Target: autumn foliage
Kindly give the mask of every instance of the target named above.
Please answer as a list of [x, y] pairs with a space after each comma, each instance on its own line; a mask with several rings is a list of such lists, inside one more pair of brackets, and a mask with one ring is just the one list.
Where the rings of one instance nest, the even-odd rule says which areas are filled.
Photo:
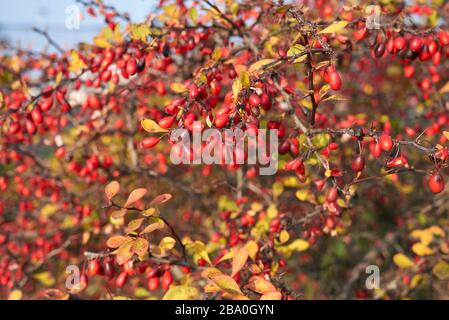
[[[445, 189], [449, 148], [449, 6], [442, 1], [345, 1], [324, 0], [292, 2], [231, 0], [163, 1], [142, 21], [134, 21], [104, 1], [76, 1], [86, 14], [106, 23], [96, 38], [66, 50], [42, 30], [50, 46], [40, 52], [2, 42], [0, 57], [0, 295], [4, 299], [146, 299], [350, 299], [448, 298], [449, 262], [448, 193]], [[260, 164], [173, 164], [171, 132], [184, 127], [190, 134], [196, 127], [246, 130], [277, 129], [279, 166], [275, 175], [260, 175]], [[367, 266], [379, 267], [380, 288], [367, 287]], [[80, 273], [66, 273], [70, 265]], [[200, 150], [184, 149], [189, 156]]]

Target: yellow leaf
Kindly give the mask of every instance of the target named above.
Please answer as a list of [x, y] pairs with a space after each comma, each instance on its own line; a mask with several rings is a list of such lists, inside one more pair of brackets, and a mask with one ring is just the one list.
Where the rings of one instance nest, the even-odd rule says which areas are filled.
[[143, 238], [137, 238], [133, 243], [132, 247], [132, 251], [142, 259], [146, 254], [148, 252], [149, 246], [148, 240], [147, 240]]
[[51, 274], [49, 272], [45, 271], [40, 273], [34, 274], [33, 278], [40, 282], [43, 285], [49, 287], [49, 286], [53, 286], [55, 282], [55, 280]]
[[198, 16], [198, 12], [196, 8], [195, 7], [191, 7], [188, 12], [189, 14], [189, 16], [193, 23], [196, 24]]
[[263, 59], [254, 63], [249, 67], [248, 71], [251, 73], [253, 73], [259, 71], [264, 71], [261, 69], [265, 69], [266, 67], [266, 66], [270, 65], [269, 69], [279, 64], [280, 62], [280, 61], [277, 63], [273, 63], [277, 60], [275, 59]]
[[237, 102], [239, 94], [242, 89], [242, 84], [239, 78], [235, 78], [237, 79], [234, 79], [232, 87], [234, 102]]
[[245, 265], [248, 258], [249, 254], [247, 246], [244, 246], [238, 250], [235, 254], [232, 263], [232, 269], [231, 276], [233, 276], [239, 272], [243, 267]]
[[141, 23], [143, 24], [135, 24], [131, 25], [131, 31], [130, 38], [135, 40], [139, 40], [145, 43], [147, 42], [147, 37], [150, 33], [150, 29], [148, 25]]
[[171, 90], [176, 93], [183, 93], [188, 91], [187, 87], [184, 84], [180, 83], [172, 83], [170, 86]]
[[332, 24], [326, 28], [320, 31], [319, 34], [330, 33], [338, 32], [339, 31], [345, 28], [348, 23], [347, 21], [340, 21]]
[[160, 241], [159, 246], [161, 249], [166, 250], [170, 250], [174, 248], [176, 244], [176, 240], [173, 238], [169, 236], [166, 236]]
[[23, 295], [22, 291], [17, 289], [12, 291], [11, 292], [8, 297], [8, 300], [21, 300]]
[[157, 124], [154, 120], [149, 119], [145, 119], [141, 121], [141, 124], [145, 131], [146, 131], [150, 133], [161, 133], [168, 132], [168, 130], [164, 129]]
[[228, 252], [221, 257], [217, 262], [217, 264], [223, 261], [228, 260], [233, 258], [235, 254], [235, 250], [232, 250]]
[[147, 217], [154, 216], [157, 212], [155, 208], [150, 208], [148, 209], [147, 209], [143, 211], [142, 212], [141, 214]]
[[58, 72], [58, 73], [55, 80], [55, 87], [58, 87], [62, 80], [62, 76], [63, 76], [62, 72]]
[[136, 230], [141, 227], [142, 223], [144, 222], [145, 218], [137, 218], [139, 219], [134, 219], [129, 222], [127, 226], [127, 232], [135, 231]]
[[162, 220], [157, 219], [157, 220], [145, 227], [144, 230], [141, 231], [140, 234], [141, 235], [145, 234], [150, 233], [156, 230], [161, 229], [163, 228], [165, 224], [164, 223]]
[[251, 84], [250, 78], [248, 72], [244, 71], [243, 70], [240, 74], [240, 81], [243, 87], [245, 88], [249, 88]]
[[189, 286], [185, 286], [181, 285], [182, 286], [173, 286], [167, 291], [162, 299], [163, 300], [193, 300], [197, 299], [199, 295], [199, 291], [197, 288]]
[[445, 280], [449, 279], [449, 263], [443, 260], [439, 260], [435, 265], [432, 270], [433, 274], [439, 279], [441, 280]]
[[286, 230], [282, 230], [279, 236], [279, 239], [281, 244], [285, 243], [289, 240], [290, 236], [288, 232]]
[[252, 240], [247, 243], [248, 253], [249, 257], [254, 261], [259, 250], [258, 245], [255, 241]]
[[219, 274], [213, 273], [215, 274], [211, 274], [209, 278], [219, 287], [223, 290], [229, 293], [234, 294], [242, 294], [242, 293], [238, 285], [235, 280], [231, 277], [227, 275], [223, 274]]
[[412, 247], [412, 251], [419, 256], [431, 255], [435, 252], [425, 244], [423, 243], [415, 243]]
[[111, 217], [116, 220], [123, 218], [127, 213], [127, 210], [123, 208], [122, 209], [114, 211], [113, 213], [112, 211]]
[[288, 245], [289, 249], [292, 250], [301, 252], [306, 250], [310, 247], [309, 242], [303, 239], [297, 239]]
[[400, 268], [405, 269], [410, 268], [414, 266], [414, 262], [409, 258], [403, 254], [401, 253], [397, 253], [399, 254], [395, 254], [393, 258], [394, 263]]
[[85, 68], [86, 68], [86, 66], [84, 62], [81, 59], [78, 52], [74, 50], [72, 50], [71, 54], [71, 58], [69, 67], [69, 71], [72, 72], [77, 72]]

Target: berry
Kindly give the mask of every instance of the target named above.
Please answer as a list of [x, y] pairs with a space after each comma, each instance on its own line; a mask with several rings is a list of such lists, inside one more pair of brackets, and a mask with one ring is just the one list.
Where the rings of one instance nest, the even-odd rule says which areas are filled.
[[437, 194], [443, 191], [445, 186], [445, 183], [443, 177], [438, 173], [431, 176], [428, 181], [428, 187], [431, 192], [435, 194]]

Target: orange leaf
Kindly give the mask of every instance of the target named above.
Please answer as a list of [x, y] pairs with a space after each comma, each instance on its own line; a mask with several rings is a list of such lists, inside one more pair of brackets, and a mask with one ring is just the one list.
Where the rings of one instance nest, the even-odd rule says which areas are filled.
[[167, 193], [165, 194], [163, 194], [156, 197], [150, 202], [150, 206], [153, 206], [158, 205], [164, 203], [168, 201], [172, 198], [172, 195]]
[[127, 208], [134, 203], [144, 197], [147, 192], [147, 189], [142, 188], [138, 188], [131, 192], [124, 206], [126, 208]]
[[160, 229], [164, 227], [164, 222], [161, 220], [159, 220], [155, 222], [150, 224], [143, 229], [140, 233], [140, 235], [141, 235], [153, 232], [154, 231]]
[[105, 191], [106, 197], [110, 200], [119, 192], [120, 188], [120, 184], [116, 181], [112, 181], [105, 187]]
[[232, 271], [231, 276], [233, 276], [239, 272], [243, 267], [247, 261], [249, 255], [247, 246], [244, 246], [238, 250], [235, 254], [232, 263]]
[[110, 248], [117, 248], [121, 246], [132, 238], [129, 237], [121, 236], [113, 236], [107, 240], [106, 245]]
[[248, 284], [245, 286], [250, 289], [252, 289], [251, 290], [261, 294], [266, 294], [271, 292], [278, 291], [277, 290], [273, 284], [267, 280], [259, 276], [253, 276], [248, 280]]

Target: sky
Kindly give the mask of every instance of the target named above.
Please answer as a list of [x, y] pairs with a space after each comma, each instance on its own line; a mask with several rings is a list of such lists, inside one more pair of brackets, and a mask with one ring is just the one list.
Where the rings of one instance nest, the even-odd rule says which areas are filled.
[[[43, 37], [31, 31], [34, 26], [44, 30], [47, 30], [53, 39], [64, 48], [68, 48], [81, 41], [90, 41], [95, 34], [105, 25], [99, 18], [95, 19], [87, 16], [85, 20], [81, 21], [79, 30], [71, 30], [66, 27], [66, 21], [69, 17], [65, 10], [70, 6], [77, 5], [84, 12], [83, 7], [74, 0], [10, 0], [2, 2], [2, 10], [0, 10], [0, 38], [6, 39], [14, 43], [20, 42], [21, 46], [26, 47], [32, 46], [36, 50], [45, 46], [47, 42]], [[113, 5], [121, 12], [128, 12], [134, 21], [142, 21], [145, 15], [149, 12], [158, 4], [159, 0], [104, 0], [105, 4]]]

